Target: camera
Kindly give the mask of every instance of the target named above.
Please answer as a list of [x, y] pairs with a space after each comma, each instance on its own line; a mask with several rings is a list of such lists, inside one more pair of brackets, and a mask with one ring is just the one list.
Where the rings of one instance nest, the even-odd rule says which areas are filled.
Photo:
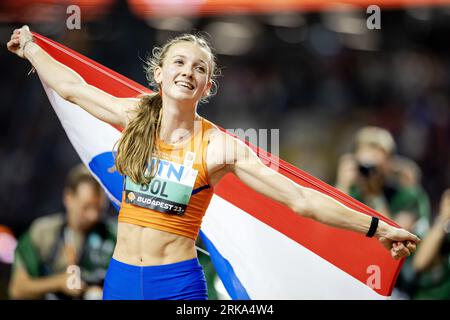
[[377, 172], [377, 166], [372, 164], [363, 163], [359, 163], [358, 166], [358, 170], [361, 175], [366, 178], [371, 176]]

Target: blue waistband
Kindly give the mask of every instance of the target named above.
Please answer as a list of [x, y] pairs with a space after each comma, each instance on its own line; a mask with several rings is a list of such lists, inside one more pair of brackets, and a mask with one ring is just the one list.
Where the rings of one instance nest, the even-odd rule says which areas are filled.
[[145, 266], [141, 266], [131, 265], [117, 260], [112, 257], [110, 263], [114, 263], [115, 266], [125, 271], [129, 271], [131, 272], [145, 270], [162, 272], [163, 271], [171, 272], [172, 271], [176, 271], [182, 269], [189, 269], [197, 267], [201, 267], [198, 258], [195, 258], [168, 264], [157, 265]]

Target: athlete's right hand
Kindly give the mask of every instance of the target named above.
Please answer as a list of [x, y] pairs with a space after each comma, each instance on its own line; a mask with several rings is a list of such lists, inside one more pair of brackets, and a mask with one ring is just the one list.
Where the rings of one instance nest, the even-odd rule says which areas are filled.
[[27, 25], [24, 25], [23, 27], [19, 29], [15, 29], [12, 34], [10, 40], [7, 44], [7, 49], [13, 53], [14, 53], [20, 57], [25, 59], [23, 48], [24, 44], [29, 40], [33, 40], [33, 36]]

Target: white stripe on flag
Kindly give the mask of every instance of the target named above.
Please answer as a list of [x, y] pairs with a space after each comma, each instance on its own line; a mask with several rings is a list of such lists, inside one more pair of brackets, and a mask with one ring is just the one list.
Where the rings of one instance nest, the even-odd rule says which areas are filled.
[[[54, 90], [50, 88], [41, 80], [50, 102], [62, 124], [68, 137], [84, 164], [89, 168], [89, 164], [94, 157], [104, 152], [113, 152], [114, 143], [120, 138], [120, 132], [110, 125], [94, 117], [80, 107], [60, 97]], [[120, 206], [120, 200], [110, 193], [108, 189], [104, 188], [110, 198], [116, 205]], [[103, 186], [103, 181], [97, 176], [95, 172], [91, 172]]]
[[103, 152], [112, 152], [114, 143], [120, 138], [120, 132], [109, 124], [94, 117], [80, 107], [60, 97], [54, 90], [49, 88], [44, 82], [43, 84], [50, 101], [56, 112], [65, 130], [79, 155], [85, 163], [89, 163], [93, 156]]
[[214, 195], [202, 224], [202, 230], [223, 256], [232, 266], [237, 277], [241, 282], [251, 299], [387, 299], [363, 283], [281, 233], [270, 227], [218, 196]]

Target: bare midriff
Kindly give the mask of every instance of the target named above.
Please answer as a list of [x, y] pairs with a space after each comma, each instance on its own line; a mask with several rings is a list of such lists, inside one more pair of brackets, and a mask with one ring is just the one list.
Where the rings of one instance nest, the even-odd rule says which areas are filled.
[[140, 226], [119, 221], [118, 226], [117, 241], [113, 256], [114, 259], [127, 264], [138, 266], [147, 266], [168, 264], [192, 259], [197, 257], [195, 245], [195, 241], [190, 238], [168, 232]]

